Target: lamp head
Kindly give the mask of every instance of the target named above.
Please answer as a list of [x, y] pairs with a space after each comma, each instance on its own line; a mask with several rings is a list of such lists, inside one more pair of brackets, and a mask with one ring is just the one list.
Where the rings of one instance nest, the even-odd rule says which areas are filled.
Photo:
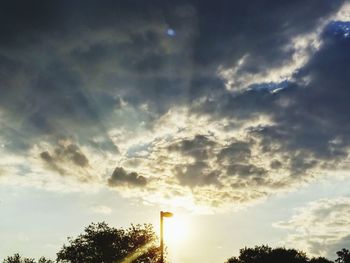
[[173, 213], [169, 212], [165, 212], [161, 211], [162, 218], [163, 217], [172, 217], [173, 215]]

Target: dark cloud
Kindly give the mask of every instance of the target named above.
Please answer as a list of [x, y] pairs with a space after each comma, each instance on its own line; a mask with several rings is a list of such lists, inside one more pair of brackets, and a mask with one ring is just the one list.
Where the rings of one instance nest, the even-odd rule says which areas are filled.
[[124, 186], [126, 185], [130, 187], [142, 187], [146, 185], [147, 183], [147, 178], [135, 172], [129, 172], [125, 171], [122, 167], [116, 167], [111, 176], [108, 180], [108, 185], [114, 187], [120, 186]]
[[40, 155], [41, 158], [49, 168], [56, 172], [57, 172], [61, 175], [65, 175], [66, 173], [65, 169], [60, 166], [60, 165], [56, 163], [56, 161], [51, 155], [48, 151], [43, 151], [45, 152], [41, 152]]
[[[96, 132], [102, 135], [109, 126], [108, 117], [118, 104], [112, 98], [118, 95], [133, 105], [149, 104], [149, 110], [162, 114], [174, 105], [185, 104], [208, 94], [224, 92], [223, 84], [216, 74], [218, 66], [232, 66], [244, 55], [250, 55], [241, 71], [248, 72], [255, 72], [270, 68], [274, 64], [281, 65], [292, 56], [293, 50], [286, 50], [286, 46], [292, 37], [309, 31], [318, 25], [319, 20], [336, 11], [343, 1], [310, 1], [282, 1], [278, 2], [262, 1], [247, 2], [243, 1], [223, 1], [214, 4], [207, 1], [185, 1], [171, 2], [149, 1], [145, 2], [93, 1], [82, 2], [56, 1], [45, 3], [38, 1], [5, 3], [2, 9], [0, 34], [4, 69], [0, 74], [7, 75], [6, 70], [14, 66], [17, 78], [20, 73], [27, 82], [21, 85], [10, 84], [11, 88], [1, 92], [19, 107], [11, 111], [26, 113], [27, 123], [42, 132], [53, 133], [59, 130], [59, 120], [67, 120], [66, 126], [73, 126], [79, 119], [79, 127], [68, 129], [72, 133], [78, 133], [78, 129], [83, 126], [87, 137]], [[170, 26], [178, 32], [174, 39], [168, 38], [164, 31]]]
[[[0, 14], [0, 111], [2, 119], [0, 135], [5, 142], [4, 146], [9, 152], [24, 153], [42, 141], [55, 145], [56, 141], [64, 135], [76, 143], [57, 146], [53, 152], [43, 151], [39, 156], [48, 167], [62, 174], [66, 173], [65, 164], [84, 169], [89, 166], [89, 161], [77, 145], [89, 147], [103, 155], [119, 153], [117, 142], [118, 138], [142, 131], [157, 133], [155, 124], [171, 109], [185, 108], [192, 117], [207, 117], [208, 124], [219, 123], [231, 134], [224, 139], [215, 136], [215, 131], [205, 131], [193, 137], [176, 138], [176, 134], [168, 135], [165, 153], [178, 153], [182, 159], [180, 163], [173, 163], [170, 169], [179, 186], [223, 188], [226, 184], [236, 190], [253, 182], [254, 187], [279, 188], [305, 178], [312, 169], [335, 166], [346, 157], [350, 141], [350, 114], [348, 105], [350, 76], [349, 31], [347, 22], [331, 22], [321, 34], [322, 45], [303, 67], [294, 72], [289, 80], [275, 83], [268, 79], [260, 83], [237, 80], [230, 92], [219, 70], [237, 69], [236, 76], [260, 74], [264, 75], [289, 63], [299, 51], [292, 43], [293, 38], [312, 33], [345, 2], [340, 0], [252, 1], [141, 1], [37, 1], [14, 1], [3, 3]], [[150, 180], [136, 172], [129, 172], [118, 166], [108, 180], [110, 186], [145, 186]], [[269, 124], [253, 124], [262, 117], [269, 119]], [[176, 35], [171, 37], [165, 33], [168, 28], [175, 29]], [[198, 123], [187, 123], [183, 130], [195, 128]], [[286, 175], [283, 179], [273, 179], [277, 172]], [[268, 194], [266, 190], [257, 189], [257, 196]], [[235, 132], [241, 128], [244, 136]], [[151, 145], [147, 151], [151, 154]]]
[[213, 66], [219, 64], [231, 66], [245, 54], [249, 54], [249, 59], [242, 70], [243, 71], [255, 72], [264, 71], [264, 67], [269, 67], [274, 64], [281, 65], [289, 58], [288, 53], [293, 51], [283, 49], [289, 42], [291, 36], [307, 32], [319, 23], [319, 19], [323, 18], [336, 10], [343, 1], [337, 1], [331, 2], [310, 0], [312, 1], [252, 1], [248, 2], [244, 1], [221, 1], [218, 3], [211, 3], [207, 1], [202, 2], [198, 5], [199, 29], [195, 56], [197, 60], [204, 64], [209, 64]]
[[[282, 91], [278, 94], [279, 99], [289, 100], [289, 104], [271, 113], [274, 119], [275, 124], [269, 127], [265, 127], [256, 132], [263, 138], [263, 143], [266, 148], [276, 142], [280, 145], [280, 150], [288, 152], [303, 151], [315, 158], [325, 160], [336, 160], [344, 158], [347, 156], [346, 150], [349, 145], [349, 109], [347, 99], [349, 91], [348, 86], [349, 80], [349, 69], [350, 57], [347, 51], [350, 43], [349, 38], [343, 35], [339, 36], [339, 32], [334, 27], [334, 22], [324, 30], [322, 37], [323, 44], [319, 51], [313, 56], [306, 66], [301, 69], [295, 76], [295, 82], [298, 83], [298, 87], [294, 89]], [[307, 83], [303, 80], [307, 78]], [[341, 28], [342, 23], [338, 24]]]
[[61, 148], [60, 150], [58, 147], [58, 150], [60, 153], [57, 153], [57, 151], [55, 151], [56, 155], [60, 154], [67, 154], [71, 159], [74, 163], [74, 164], [82, 167], [86, 167], [88, 164], [88, 160], [85, 155], [81, 153], [79, 148], [77, 145], [71, 144], [70, 143], [63, 151], [63, 153], [61, 153]]
[[172, 144], [167, 147], [167, 151], [172, 152], [177, 152], [181, 156], [185, 157], [185, 159], [191, 157], [195, 160], [192, 164], [187, 162], [182, 164], [178, 164], [173, 167], [173, 172], [181, 185], [193, 187], [202, 186], [213, 185], [217, 187], [221, 186], [219, 179], [221, 172], [212, 168], [207, 162], [213, 158], [215, 149], [219, 145], [208, 136], [197, 134], [192, 138], [188, 139], [184, 139]]
[[82, 153], [79, 147], [75, 144], [70, 144], [66, 145], [60, 144], [54, 149], [53, 153], [46, 151], [40, 153], [41, 158], [49, 167], [63, 175], [66, 174], [65, 166], [71, 163], [81, 168], [87, 168], [89, 165], [89, 161], [87, 157]]
[[270, 164], [270, 167], [273, 169], [278, 169], [282, 167], [282, 163], [278, 160], [272, 160]]
[[192, 157], [199, 161], [202, 161], [208, 159], [210, 153], [216, 145], [216, 143], [206, 136], [202, 135], [197, 135], [192, 139], [185, 139], [179, 142], [173, 144], [168, 147], [169, 152], [170, 151], [175, 151], [179, 152], [183, 155]]
[[228, 176], [229, 175], [238, 175], [243, 177], [250, 176], [262, 176], [266, 174], [268, 172], [264, 169], [251, 164], [231, 164], [227, 169]]
[[[279, 88], [278, 84], [274, 89], [255, 87], [238, 94], [220, 94], [214, 100], [210, 98], [194, 110], [207, 114], [214, 120], [220, 118], [230, 118], [238, 120], [253, 120], [258, 116], [265, 115], [271, 119], [271, 123], [267, 125], [252, 126], [246, 129], [251, 138], [247, 141], [234, 141], [226, 146], [220, 145], [213, 140], [214, 147], [206, 146], [207, 140], [189, 139], [168, 148], [180, 151], [185, 156], [195, 152], [196, 159], [202, 161], [176, 167], [175, 173], [181, 184], [193, 187], [213, 184], [218, 187], [228, 177], [236, 177], [231, 184], [234, 189], [251, 185], [258, 187], [281, 188], [314, 177], [309, 172], [315, 169], [334, 168], [348, 156], [349, 138], [348, 116], [350, 115], [347, 99], [350, 95], [348, 87], [350, 73], [349, 68], [350, 58], [347, 51], [350, 43], [349, 32], [350, 24], [342, 22], [332, 22], [324, 30], [322, 34], [322, 45], [306, 65], [294, 74], [293, 80], [287, 83], [281, 83], [282, 87], [278, 92], [272, 92]], [[272, 160], [268, 166], [259, 166], [254, 163], [257, 154], [267, 154]], [[226, 172], [215, 176], [213, 181], [207, 180], [207, 175], [218, 168]], [[279, 170], [288, 176], [281, 179], [274, 179], [274, 170]], [[218, 162], [214, 169], [205, 160], [216, 156]], [[214, 148], [219, 151], [216, 155]], [[252, 148], [257, 152], [253, 153]]]
[[[172, 152], [177, 151], [180, 158], [172, 169], [180, 185], [192, 187], [190, 188], [209, 186], [213, 186], [219, 189], [224, 185], [225, 180], [230, 181], [233, 188], [237, 189], [245, 185], [249, 185], [253, 184], [259, 186], [273, 185], [267, 169], [251, 164], [252, 153], [250, 148], [254, 145], [254, 141], [241, 141], [231, 138], [232, 142], [226, 145], [222, 145], [221, 142], [216, 142], [208, 136], [196, 134], [192, 139], [184, 139], [168, 146], [167, 151]], [[193, 157], [195, 162], [188, 160], [188, 157]]]
[[53, 163], [54, 161], [54, 160], [48, 151], [43, 151], [45, 152], [41, 152], [40, 155], [41, 158], [48, 163]]
[[174, 173], [180, 184], [184, 186], [194, 187], [203, 186], [213, 185], [217, 187], [221, 186], [219, 179], [221, 172], [216, 170], [212, 170], [205, 162], [198, 161], [191, 164], [177, 165], [174, 169]]
[[246, 142], [238, 141], [232, 143], [226, 147], [221, 150], [217, 156], [219, 161], [226, 161], [227, 163], [244, 162], [250, 159], [251, 155], [251, 151], [250, 147], [251, 147], [250, 143]]
[[[277, 92], [273, 92], [268, 88], [253, 88], [239, 94], [228, 94], [224, 96], [220, 96], [215, 100], [208, 100], [194, 110], [203, 112], [214, 118], [231, 118], [235, 120], [252, 120], [259, 116], [268, 116], [271, 120], [271, 124], [252, 126], [246, 130], [255, 139], [244, 146], [245, 148], [235, 150], [243, 145], [234, 145], [232, 150], [228, 148], [219, 153], [219, 159], [226, 152], [228, 157], [238, 158], [236, 155], [241, 155], [242, 160], [249, 159], [251, 145], [257, 144], [262, 152], [281, 155], [284, 167], [288, 167], [292, 174], [301, 174], [310, 169], [324, 165], [324, 163], [335, 164], [347, 157], [347, 149], [350, 143], [348, 120], [350, 114], [347, 99], [350, 95], [348, 87], [350, 73], [349, 68], [350, 58], [347, 50], [350, 42], [348, 35], [349, 22], [332, 22], [324, 30], [322, 34], [322, 45], [306, 65], [294, 74], [293, 82], [283, 83], [283, 88]], [[275, 169], [282, 164], [272, 163], [271, 168]], [[277, 85], [274, 89], [279, 89]], [[218, 99], [222, 103], [217, 103]]]

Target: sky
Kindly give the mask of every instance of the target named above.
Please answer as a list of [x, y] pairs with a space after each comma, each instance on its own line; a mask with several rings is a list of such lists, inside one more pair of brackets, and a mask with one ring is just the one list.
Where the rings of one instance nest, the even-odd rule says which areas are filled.
[[17, 252], [25, 256], [54, 258], [69, 236], [77, 236], [89, 223], [104, 221], [115, 227], [126, 227], [133, 223], [152, 223], [158, 232], [160, 210], [170, 210], [176, 215], [166, 220], [168, 234], [165, 239], [173, 263], [218, 263], [239, 253], [240, 248], [262, 244], [298, 248], [313, 256], [324, 256], [334, 259], [336, 250], [350, 246], [350, 105], [350, 2], [339, 0], [292, 0], [216, 1], [182, 0], [175, 1], [63, 0], [1, 1], [0, 17], [0, 259]]

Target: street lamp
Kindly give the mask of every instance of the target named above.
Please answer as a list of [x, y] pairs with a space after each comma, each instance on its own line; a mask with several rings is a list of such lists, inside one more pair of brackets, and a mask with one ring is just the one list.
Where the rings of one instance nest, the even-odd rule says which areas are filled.
[[164, 251], [163, 232], [163, 218], [166, 217], [172, 217], [173, 215], [173, 213], [169, 212], [165, 212], [161, 211], [160, 214], [160, 242], [161, 258], [161, 263], [164, 263], [163, 255]]

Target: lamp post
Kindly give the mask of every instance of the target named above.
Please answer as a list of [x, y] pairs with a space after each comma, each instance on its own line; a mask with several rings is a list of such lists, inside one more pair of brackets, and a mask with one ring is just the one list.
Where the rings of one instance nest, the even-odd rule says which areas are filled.
[[172, 217], [173, 215], [173, 213], [169, 212], [165, 212], [161, 211], [160, 214], [160, 242], [161, 258], [161, 263], [164, 263], [163, 252], [164, 254], [164, 249], [163, 232], [163, 218], [166, 217]]

